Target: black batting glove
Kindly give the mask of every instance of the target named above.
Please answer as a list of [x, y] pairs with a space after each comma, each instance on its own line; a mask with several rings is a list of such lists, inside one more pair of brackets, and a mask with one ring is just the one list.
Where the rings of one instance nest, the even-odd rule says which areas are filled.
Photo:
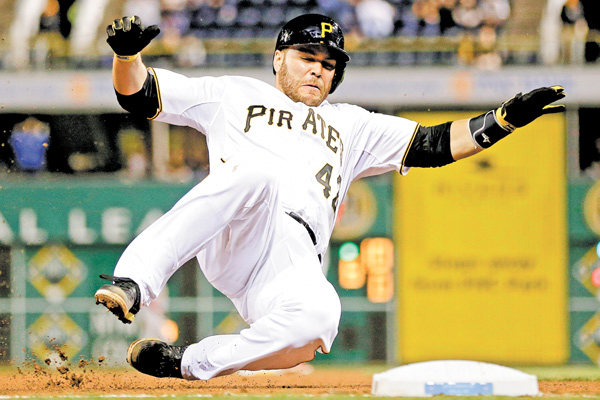
[[474, 118], [469, 119], [468, 124], [468, 128], [474, 142], [477, 147], [488, 148], [511, 133], [517, 128], [525, 126], [544, 114], [563, 112], [565, 109], [565, 105], [551, 105], [551, 103], [565, 97], [564, 88], [558, 85], [556, 86], [539, 88], [525, 94], [520, 93], [502, 104], [499, 108], [490, 111]]
[[496, 119], [500, 126], [511, 133], [517, 128], [522, 127], [530, 123], [539, 117], [546, 114], [557, 113], [565, 111], [565, 105], [550, 105], [554, 102], [565, 97], [564, 88], [558, 85], [556, 86], [539, 88], [525, 94], [520, 93], [502, 104], [496, 111]]
[[138, 16], [128, 17], [126, 16], [122, 18], [114, 20], [112, 24], [107, 26], [106, 30], [108, 37], [107, 42], [113, 50], [117, 57], [125, 61], [131, 61], [136, 58], [138, 53], [143, 49], [160, 33], [160, 29], [157, 25], [153, 25], [146, 28], [142, 25], [141, 20]]

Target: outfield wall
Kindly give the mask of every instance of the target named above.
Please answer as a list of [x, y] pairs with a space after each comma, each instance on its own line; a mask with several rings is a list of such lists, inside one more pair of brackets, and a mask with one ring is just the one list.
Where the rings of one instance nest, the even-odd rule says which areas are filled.
[[[129, 342], [141, 337], [161, 337], [182, 344], [189, 344], [213, 333], [226, 334], [236, 333], [247, 326], [239, 317], [230, 301], [211, 287], [201, 274], [194, 259], [182, 267], [168, 284], [166, 295], [158, 298], [150, 308], [143, 308], [132, 325], [123, 325], [102, 307], [94, 305], [93, 294], [105, 282], [97, 276], [102, 273], [112, 274], [113, 268], [126, 245], [147, 226], [171, 208], [176, 201], [191, 188], [190, 184], [168, 184], [149, 181], [130, 182], [113, 179], [45, 179], [39, 175], [0, 181], [0, 228], [0, 287], [0, 313], [3, 327], [0, 351], [4, 360], [22, 360], [32, 356], [42, 362], [59, 347], [68, 358], [105, 356], [111, 364], [123, 362]], [[330, 362], [354, 360], [386, 359], [386, 324], [393, 319], [391, 297], [374, 301], [373, 287], [367, 288], [367, 275], [364, 271], [363, 283], [350, 289], [344, 288], [344, 279], [351, 272], [338, 270], [338, 248], [343, 243], [360, 245], [365, 237], [376, 237], [391, 242], [391, 180], [387, 176], [361, 181], [351, 191], [351, 199], [345, 207], [349, 219], [338, 228], [332, 251], [325, 256], [325, 272], [340, 294], [344, 311], [338, 338], [330, 356], [322, 359]], [[390, 256], [389, 272], [392, 273], [393, 260]], [[388, 283], [393, 286], [393, 279], [386, 279]]]

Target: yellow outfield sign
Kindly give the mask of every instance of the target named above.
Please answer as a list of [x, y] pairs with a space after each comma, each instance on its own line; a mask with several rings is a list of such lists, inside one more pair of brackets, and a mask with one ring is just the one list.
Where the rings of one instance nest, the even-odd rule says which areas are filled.
[[[395, 186], [395, 235], [397, 246], [398, 360], [404, 363], [443, 359], [465, 359], [510, 364], [553, 364], [566, 362], [569, 355], [567, 305], [567, 255], [565, 143], [566, 124], [564, 114], [555, 114], [542, 117], [479, 154], [443, 168], [427, 169], [414, 168], [405, 176], [397, 175]], [[401, 114], [424, 125], [431, 125], [479, 115], [475, 113], [440, 113]]]

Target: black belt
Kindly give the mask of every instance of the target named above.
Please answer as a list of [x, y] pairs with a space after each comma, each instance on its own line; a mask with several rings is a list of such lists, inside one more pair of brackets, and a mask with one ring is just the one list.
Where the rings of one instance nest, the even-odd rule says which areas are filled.
[[[314, 232], [306, 221], [301, 217], [297, 214], [293, 212], [286, 212], [287, 214], [303, 226], [307, 231], [314, 245], [316, 246], [317, 242], [315, 233]], [[318, 256], [319, 261], [321, 261], [321, 256], [319, 253]]]
[[288, 215], [305, 227], [315, 247], [317, 243], [316, 238], [316, 237], [313, 230], [311, 228], [306, 221], [305, 221], [297, 214], [293, 212], [287, 212]]

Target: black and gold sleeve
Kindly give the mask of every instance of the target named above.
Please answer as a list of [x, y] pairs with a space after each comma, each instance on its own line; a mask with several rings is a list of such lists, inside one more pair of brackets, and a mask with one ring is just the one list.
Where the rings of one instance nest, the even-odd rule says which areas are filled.
[[419, 126], [408, 151], [404, 163], [405, 167], [440, 167], [451, 163], [455, 161], [452, 157], [450, 143], [450, 127], [453, 122], [448, 122], [443, 124], [432, 126]]
[[115, 90], [118, 102], [124, 110], [128, 111], [133, 114], [142, 115], [149, 119], [154, 119], [160, 112], [162, 107], [161, 106], [158, 84], [156, 77], [152, 70], [148, 69], [148, 75], [141, 89], [137, 92], [131, 95], [125, 95], [121, 94]]

